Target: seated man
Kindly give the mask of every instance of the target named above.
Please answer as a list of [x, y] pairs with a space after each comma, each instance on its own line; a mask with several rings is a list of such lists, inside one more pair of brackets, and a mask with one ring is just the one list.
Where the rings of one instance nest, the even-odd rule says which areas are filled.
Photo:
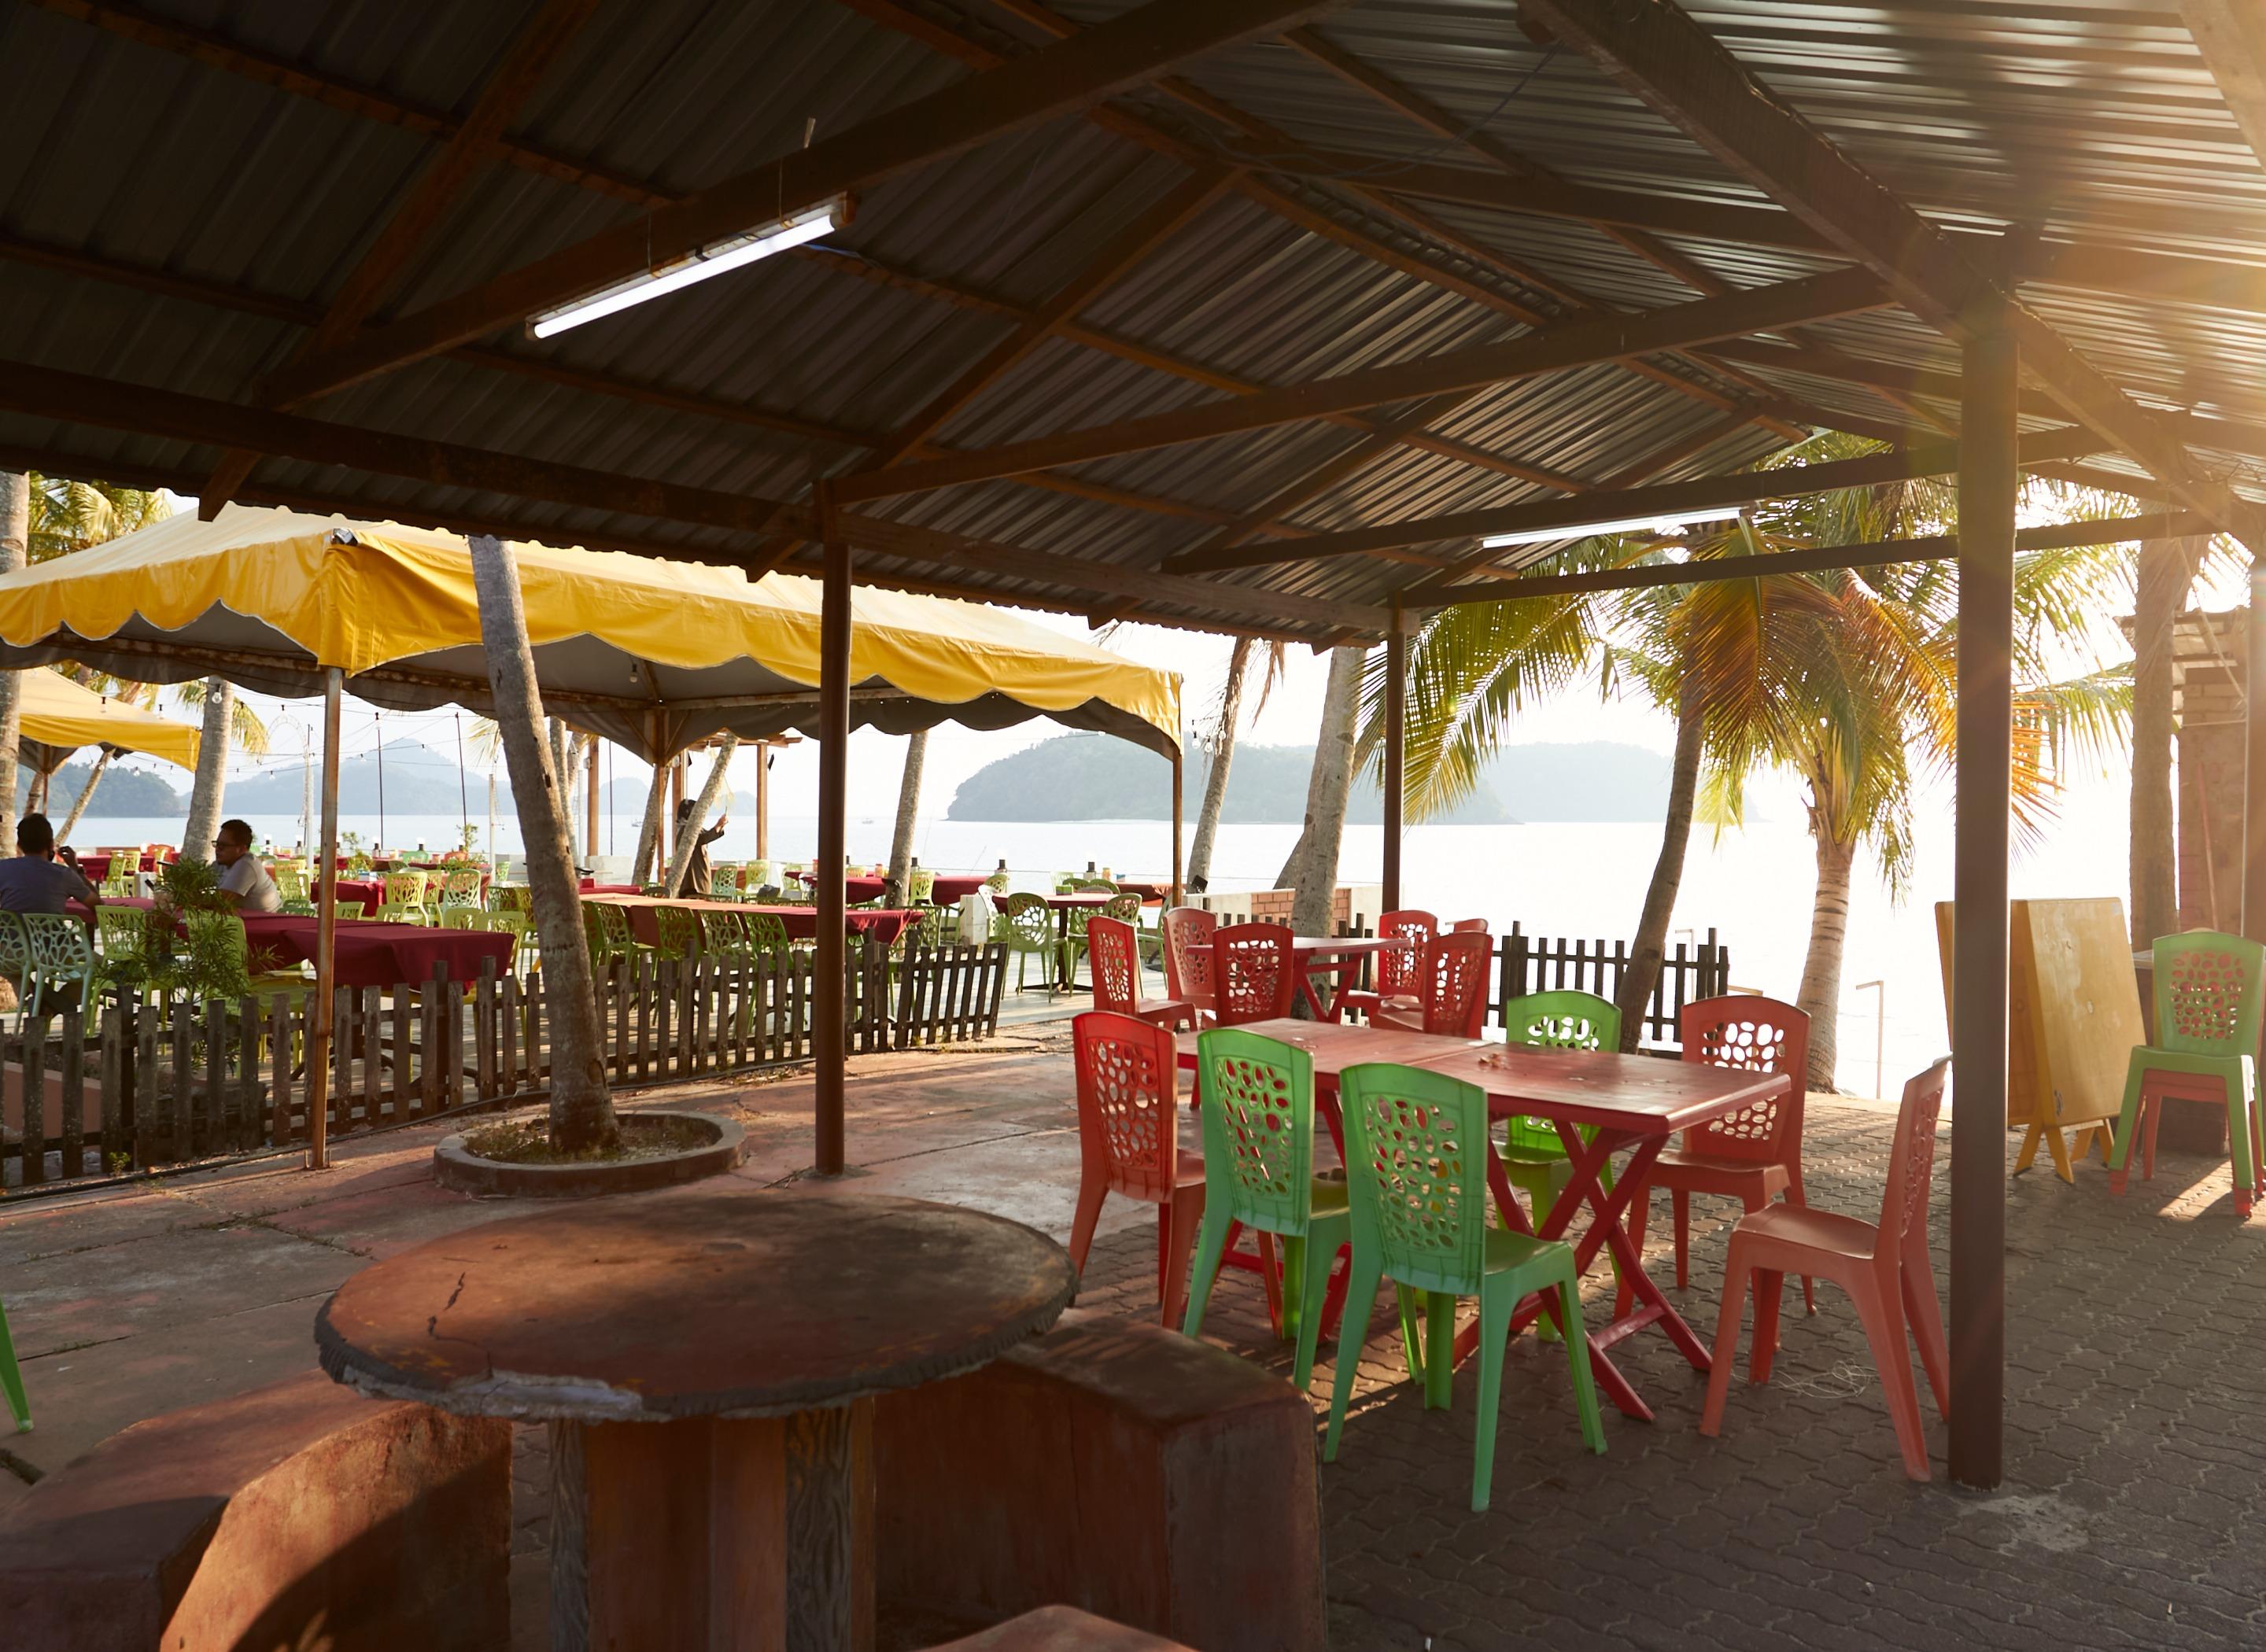
[[232, 818], [223, 823], [214, 842], [215, 859], [223, 871], [218, 890], [225, 902], [239, 912], [272, 913], [281, 910], [281, 896], [261, 861], [250, 852], [253, 834], [246, 821]]
[[91, 910], [98, 899], [94, 888], [76, 868], [69, 850], [62, 852], [67, 860], [59, 864], [51, 823], [43, 814], [34, 813], [23, 817], [18, 827], [18, 855], [0, 860], [0, 910], [20, 913], [65, 914], [67, 902], [77, 898]]

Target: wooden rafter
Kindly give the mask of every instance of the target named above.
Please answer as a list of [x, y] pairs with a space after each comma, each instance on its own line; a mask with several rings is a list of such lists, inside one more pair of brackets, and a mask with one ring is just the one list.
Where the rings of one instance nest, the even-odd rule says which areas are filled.
[[1508, 341], [1318, 380], [1264, 393], [913, 464], [844, 481], [841, 494], [847, 501], [921, 491], [1297, 422], [1618, 359], [1879, 308], [1885, 302], [1882, 283], [1865, 271], [1844, 271], [1639, 314], [1585, 319]]
[[1882, 276], [1908, 309], [1952, 337], [1966, 342], [2002, 325], [2012, 334], [2026, 369], [2071, 413], [2150, 471], [2185, 505], [2259, 549], [2266, 546], [2266, 518], [2222, 483], [2203, 474], [2169, 427], [2086, 360], [2044, 320], [2014, 299], [1952, 239], [1850, 159], [1755, 77], [1679, 6], [1656, 0], [1523, 0], [1525, 13], [1587, 55], [1645, 103], [1845, 252]]
[[2266, 12], [2253, 0], [2180, 0], [2181, 12], [2196, 43], [2260, 164], [2266, 168]]
[[683, 257], [755, 224], [805, 209], [1079, 109], [1149, 80], [1182, 60], [1268, 34], [1328, 8], [1334, 0], [1151, 0], [1089, 31], [979, 73], [633, 221], [591, 237], [362, 335], [356, 342], [280, 375], [265, 389], [272, 399], [289, 400], [335, 390], [433, 355], [608, 284]]
[[[384, 225], [340, 284], [320, 322], [293, 354], [294, 363], [344, 344], [382, 302], [412, 258], [427, 245], [463, 190], [488, 157], [496, 140], [581, 31], [596, 8], [596, 0], [547, 0], [524, 26], [454, 132], [425, 162]], [[259, 456], [229, 449], [197, 493], [200, 516], [212, 520], [245, 480]]]
[[[1594, 492], [1574, 499], [1536, 501], [1369, 526], [1360, 529], [1169, 557], [1163, 565], [1169, 573], [1203, 573], [1388, 551], [1413, 545], [1561, 528], [1630, 517], [1670, 519], [1682, 511], [1732, 507], [1951, 473], [1959, 464], [1956, 446], [1940, 445], [1805, 465], [1792, 465], [1610, 492]], [[2023, 437], [2022, 456], [2029, 463], [2072, 459], [2100, 450], [2103, 439], [2083, 427], [2064, 427]]]

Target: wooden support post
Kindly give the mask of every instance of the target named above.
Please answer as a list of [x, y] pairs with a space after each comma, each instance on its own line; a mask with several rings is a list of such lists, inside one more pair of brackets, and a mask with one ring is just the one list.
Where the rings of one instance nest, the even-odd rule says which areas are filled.
[[586, 830], [584, 840], [584, 863], [595, 866], [600, 837], [601, 808], [600, 803], [600, 740], [594, 736], [588, 743], [586, 785]]
[[1184, 900], [1184, 855], [1182, 836], [1184, 759], [1181, 744], [1176, 743], [1171, 758], [1171, 853], [1172, 857], [1171, 903], [1175, 908]]
[[758, 861], [770, 859], [768, 824], [768, 772], [775, 748], [767, 742], [758, 744], [755, 793], [756, 799], [756, 855]]
[[2019, 483], [2016, 465], [2017, 356], [2013, 335], [1999, 325], [1979, 326], [1963, 349], [1958, 615], [1953, 1043], [1955, 1060], [1950, 1212], [1950, 1470], [1955, 1481], [1985, 1489], [1999, 1485], [2003, 1474], [2005, 1141], [2007, 1102], [2008, 866], [2014, 537]]
[[838, 534], [831, 486], [817, 484], [815, 501], [823, 551], [819, 708], [821, 752], [815, 876], [813, 886], [816, 929], [814, 1035], [816, 1043], [815, 1167], [820, 1175], [839, 1175], [844, 1168], [844, 1087], [846, 1073], [846, 889], [844, 879], [852, 625], [852, 548]]
[[2266, 939], [2266, 716], [2260, 708], [2261, 684], [2266, 684], [2266, 557], [2254, 556], [2249, 581], [2250, 602], [2246, 621], [2244, 701], [2246, 770], [2245, 773], [2241, 912], [2242, 933], [2251, 939]]
[[318, 919], [316, 982], [305, 1063], [309, 1139], [308, 1169], [322, 1169], [327, 1166], [327, 1087], [334, 1007], [338, 806], [343, 671], [331, 667], [325, 675], [323, 769], [321, 788], [321, 829], [318, 861]]
[[1382, 910], [1399, 910], [1402, 903], [1402, 841], [1405, 778], [1405, 692], [1407, 671], [1407, 640], [1397, 613], [1395, 626], [1386, 639], [1385, 720], [1382, 782], [1383, 801]]

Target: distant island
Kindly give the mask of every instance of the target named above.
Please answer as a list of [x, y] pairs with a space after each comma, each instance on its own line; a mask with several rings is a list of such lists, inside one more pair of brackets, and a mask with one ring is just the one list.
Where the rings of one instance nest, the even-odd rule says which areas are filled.
[[[1104, 735], [1067, 735], [1045, 741], [987, 764], [961, 783], [946, 818], [964, 821], [1016, 822], [1165, 819], [1169, 810], [1170, 769], [1166, 758]], [[1665, 810], [1670, 764], [1667, 756], [1624, 743], [1541, 744], [1509, 748], [1488, 764], [1473, 795], [1436, 821], [1450, 824], [1657, 821]], [[1303, 821], [1312, 747], [1238, 745], [1221, 813], [1223, 823], [1299, 823]], [[1382, 822], [1382, 794], [1377, 785], [1356, 778], [1347, 815], [1354, 824]], [[1184, 785], [1184, 815], [1192, 819], [1201, 801], [1210, 762], [1207, 753], [1190, 752]]]
[[[187, 802], [186, 789], [177, 790], [157, 774], [143, 770], [121, 768], [113, 764], [106, 769], [84, 817], [185, 818]], [[49, 789], [48, 813], [58, 824], [66, 817], [84, 786], [92, 764], [89, 761], [69, 762], [54, 775]], [[18, 800], [28, 798], [34, 779], [30, 769], [18, 766]]]
[[[348, 814], [376, 814], [379, 811], [381, 780], [384, 811], [404, 815], [457, 814], [461, 800], [484, 814], [488, 769], [468, 754], [462, 775], [455, 760], [413, 740], [403, 739], [385, 742], [379, 751], [346, 756], [340, 764], [340, 808]], [[305, 765], [290, 761], [259, 773], [230, 778], [223, 795], [227, 809], [247, 814], [297, 815], [304, 796]], [[511, 792], [498, 764], [498, 809], [508, 809]], [[97, 793], [98, 807], [111, 781]], [[319, 797], [319, 771], [315, 778]]]

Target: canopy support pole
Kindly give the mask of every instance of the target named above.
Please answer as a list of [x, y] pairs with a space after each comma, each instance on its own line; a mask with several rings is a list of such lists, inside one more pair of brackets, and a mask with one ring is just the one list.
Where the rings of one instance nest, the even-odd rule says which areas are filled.
[[2243, 874], [2241, 901], [2241, 933], [2252, 939], [2266, 939], [2266, 715], [2261, 709], [2262, 684], [2266, 684], [2266, 558], [2254, 554], [2249, 577], [2249, 606], [2245, 617], [2244, 724], [2246, 757], [2243, 828]]
[[1382, 910], [1399, 911], [1402, 904], [1402, 850], [1405, 777], [1405, 690], [1407, 669], [1407, 640], [1396, 611], [1394, 628], [1386, 638], [1385, 728], [1382, 786], [1383, 798]]
[[600, 740], [594, 735], [588, 742], [586, 787], [586, 860], [595, 867], [600, 839]]
[[846, 815], [852, 628], [852, 548], [839, 535], [831, 486], [821, 481], [814, 491], [823, 553], [819, 689], [820, 756], [816, 866], [813, 886], [816, 930], [815, 1003], [815, 1168], [818, 1174], [836, 1177], [844, 1171], [844, 1096], [846, 1072]]
[[342, 670], [331, 667], [325, 673], [323, 769], [321, 788], [321, 834], [318, 861], [318, 922], [315, 988], [306, 1053], [309, 1144], [308, 1169], [327, 1168], [327, 1090], [333, 1020], [339, 783], [341, 729]]
[[767, 861], [770, 858], [768, 823], [768, 775], [774, 749], [769, 742], [764, 742], [758, 747], [755, 793], [756, 799], [756, 859]]
[[1181, 742], [1176, 742], [1171, 757], [1171, 905], [1176, 908], [1183, 903], [1184, 858], [1182, 830], [1184, 764]]
[[1950, 1185], [1950, 1473], [1967, 1486], [1990, 1489], [2002, 1481], [2005, 1334], [2004, 1246], [2008, 1029], [2008, 857], [2014, 552], [2017, 498], [2017, 351], [2001, 318], [1989, 318], [1963, 346], [1957, 622], [1955, 917], [1951, 1033], [1955, 1061]]

